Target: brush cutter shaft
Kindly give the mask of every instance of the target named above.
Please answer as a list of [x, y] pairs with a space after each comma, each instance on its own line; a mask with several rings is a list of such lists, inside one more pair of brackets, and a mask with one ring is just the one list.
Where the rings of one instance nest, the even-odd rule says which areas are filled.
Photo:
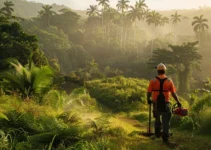
[[149, 122], [148, 133], [150, 136], [151, 132], [151, 104], [149, 104]]

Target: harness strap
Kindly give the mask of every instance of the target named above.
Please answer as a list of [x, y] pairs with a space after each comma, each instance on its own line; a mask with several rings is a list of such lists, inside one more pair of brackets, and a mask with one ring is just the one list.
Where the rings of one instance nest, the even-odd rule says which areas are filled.
[[164, 83], [168, 78], [161, 79], [158, 77], [155, 78], [158, 79], [160, 83], [160, 90], [151, 90], [154, 91], [159, 91], [160, 93], [165, 92], [170, 92], [167, 90], [163, 90], [163, 85]]

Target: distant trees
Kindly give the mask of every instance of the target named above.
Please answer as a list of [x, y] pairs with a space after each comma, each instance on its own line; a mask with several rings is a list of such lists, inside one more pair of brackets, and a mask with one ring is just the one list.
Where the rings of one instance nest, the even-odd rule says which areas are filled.
[[48, 5], [44, 5], [46, 6], [42, 6], [42, 10], [37, 13], [39, 13], [39, 17], [43, 20], [44, 23], [45, 21], [45, 24], [48, 28], [50, 25], [50, 20], [55, 13], [56, 12], [52, 11], [52, 6]]
[[136, 7], [130, 6], [131, 10], [128, 11], [127, 15], [129, 19], [133, 22], [136, 22], [134, 21], [139, 20], [140, 21], [143, 14], [142, 10], [138, 7], [134, 6]]
[[152, 66], [154, 66], [159, 63], [162, 62], [168, 65], [170, 71], [172, 68], [177, 74], [179, 85], [179, 91], [183, 93], [187, 92], [189, 89], [190, 82], [189, 81], [191, 74], [192, 68], [195, 67], [200, 64], [201, 58], [202, 60], [202, 56], [200, 53], [199, 55], [198, 48], [195, 46], [199, 43], [197, 42], [194, 42], [190, 43], [185, 43], [181, 45], [171, 45], [168, 47], [172, 50], [162, 49], [158, 49], [154, 51], [149, 63]]
[[160, 24], [161, 26], [165, 26], [164, 25], [169, 23], [169, 18], [167, 17], [161, 17]]
[[64, 11], [60, 14], [56, 14], [52, 16], [51, 21], [51, 25], [58, 27], [58, 28], [63, 30], [63, 32], [65, 32], [69, 39], [70, 40], [75, 43], [80, 44], [83, 39], [83, 35], [81, 35], [81, 31], [79, 29], [79, 24], [80, 16], [76, 13], [70, 10], [65, 10], [67, 11]]
[[95, 0], [97, 1], [99, 6], [102, 6], [101, 12], [102, 22], [102, 26], [103, 38], [103, 40], [105, 35], [104, 26], [104, 12], [107, 7], [109, 7], [109, 3], [108, 5], [109, 1], [110, 0]]
[[181, 20], [181, 15], [178, 14], [176, 10], [175, 14], [172, 14], [171, 17], [171, 21], [174, 26], [176, 26]]
[[[131, 6], [130, 8], [132, 9], [128, 11], [127, 15], [128, 19], [129, 19], [134, 23], [135, 22], [137, 21], [135, 20], [139, 20], [140, 21], [143, 15], [143, 11], [141, 10], [142, 9], [137, 6], [139, 5], [134, 6], [136, 7]], [[134, 34], [134, 42], [135, 44], [136, 32], [136, 27], [137, 29], [136, 23], [135, 23]]]
[[[180, 21], [181, 23], [181, 18], [182, 16], [177, 13], [177, 10], [174, 15], [173, 13], [171, 16], [171, 21], [174, 28], [176, 28], [176, 26]], [[177, 42], [176, 35], [175, 31], [174, 33], [174, 38], [175, 44]]]
[[193, 18], [195, 20], [192, 22], [192, 26], [194, 26], [194, 31], [197, 32], [202, 32], [210, 27], [206, 24], [208, 21], [208, 19], [203, 18], [203, 15], [198, 16], [200, 17], [196, 16]]
[[159, 13], [155, 11], [153, 11], [149, 13], [146, 20], [149, 25], [153, 24], [156, 28], [160, 23], [160, 19], [161, 17]]
[[36, 53], [36, 59], [39, 59], [41, 54], [39, 52], [35, 52], [39, 50], [38, 49], [37, 39], [34, 35], [30, 35], [24, 32], [23, 31], [23, 30], [18, 23], [14, 22], [15, 23], [10, 23], [0, 24], [0, 42], [1, 40], [0, 49], [0, 70], [8, 69], [7, 68], [8, 66], [3, 62], [9, 58], [16, 58], [20, 63], [24, 65], [28, 63], [30, 56]]
[[161, 15], [155, 11], [151, 11], [153, 12], [150, 12], [147, 16], [146, 22], [150, 25], [152, 24], [154, 27], [153, 26], [153, 31], [151, 45], [151, 53], [153, 50], [153, 45], [155, 30], [155, 26], [156, 28], [159, 24], [160, 26], [160, 23]]
[[4, 14], [5, 16], [10, 17], [12, 16], [12, 12], [14, 12], [13, 6], [15, 5], [11, 2], [13, 1], [5, 1], [4, 4], [4, 8], [3, 6], [0, 10], [0, 12]]
[[196, 34], [197, 40], [198, 38], [199, 43], [201, 43], [202, 36], [205, 30], [209, 28], [208, 24], [206, 23], [208, 23], [208, 19], [205, 19], [203, 15], [199, 15], [201, 16], [196, 16], [192, 19], [194, 19], [192, 23], [193, 28], [194, 27], [193, 29]]
[[[114, 9], [109, 7], [109, 4], [105, 3], [110, 1], [108, 1], [98, 0], [96, 1], [100, 3], [98, 5], [102, 6], [101, 14], [98, 13], [97, 6], [95, 5], [90, 5], [90, 8], [87, 9], [87, 14], [89, 17], [86, 22], [87, 23], [91, 23], [91, 19], [93, 21], [93, 25], [95, 26], [95, 30], [96, 32], [99, 28], [94, 25], [98, 24], [98, 20], [101, 16], [103, 24], [102, 26], [103, 30], [102, 35], [103, 33], [103, 38], [106, 34], [107, 41], [103, 40], [105, 42], [111, 43], [110, 38], [111, 34], [112, 35], [116, 42], [120, 43], [120, 48], [126, 50], [127, 46], [131, 44], [128, 48], [130, 48], [137, 49], [136, 44], [141, 40], [141, 36], [137, 37], [136, 35], [139, 35], [135, 32], [141, 32], [141, 30], [137, 30], [138, 28], [136, 25], [138, 21], [146, 19], [146, 20], [149, 25], [153, 24], [156, 28], [159, 25], [163, 26], [169, 22], [169, 18], [161, 16], [160, 14], [154, 11], [150, 12], [150, 10], [147, 5], [146, 6], [145, 0], [142, 0], [136, 1], [135, 6], [129, 6], [129, 0], [120, 0], [118, 1], [116, 6], [119, 11], [119, 13]], [[133, 30], [132, 35], [133, 33], [133, 38], [131, 38], [131, 34], [130, 30], [132, 29]], [[152, 43], [151, 49], [153, 49], [153, 40]], [[154, 37], [154, 30], [153, 32], [153, 39]], [[134, 26], [133, 27], [130, 25], [134, 24]], [[93, 31], [93, 27], [92, 30], [90, 31]], [[115, 40], [120, 39], [117, 41]], [[113, 28], [110, 27], [112, 26]]]
[[87, 13], [86, 13], [89, 17], [94, 16], [95, 16], [99, 15], [98, 6], [96, 5], [90, 5], [90, 8], [87, 9]]
[[122, 18], [121, 25], [122, 23], [121, 34], [121, 48], [123, 45], [123, 35], [124, 27], [124, 23], [125, 9], [126, 11], [129, 7], [128, 2], [129, 4], [129, 0], [119, 0], [116, 6], [118, 10], [122, 11], [121, 12]]
[[138, 0], [140, 1], [136, 1], [135, 7], [137, 7], [141, 9], [142, 10], [146, 9], [144, 8], [148, 8], [148, 7], [145, 2], [145, 0]]

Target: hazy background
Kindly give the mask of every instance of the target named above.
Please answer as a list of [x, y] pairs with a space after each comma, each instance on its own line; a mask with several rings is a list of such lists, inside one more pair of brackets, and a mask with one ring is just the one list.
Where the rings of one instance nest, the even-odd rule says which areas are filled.
[[[200, 6], [202, 7], [206, 5], [207, 6], [211, 6], [211, 0], [147, 0], [146, 3], [148, 5], [150, 9], [161, 10], [180, 9], [184, 9], [199, 8]], [[28, 0], [26, 1], [40, 2], [46, 4], [51, 4], [55, 3], [58, 4], [62, 4], [72, 8], [72, 9], [83, 10], [87, 9], [89, 6], [90, 5], [97, 4], [96, 0]], [[112, 7], [115, 7], [118, 1], [119, 0], [110, 0], [110, 3]], [[133, 5], [134, 4], [136, 0], [130, 0], [131, 5]]]

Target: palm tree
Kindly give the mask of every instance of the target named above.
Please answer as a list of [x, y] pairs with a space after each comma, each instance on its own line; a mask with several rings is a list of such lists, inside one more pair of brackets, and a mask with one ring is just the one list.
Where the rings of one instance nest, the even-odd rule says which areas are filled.
[[108, 37], [109, 37], [110, 31], [111, 28], [110, 28], [112, 24], [113, 22], [114, 24], [115, 19], [118, 18], [119, 14], [119, 13], [116, 9], [110, 7], [106, 8], [106, 9], [104, 13], [104, 19], [106, 23], [105, 25], [105, 29]]
[[87, 9], [87, 13], [86, 13], [90, 18], [90, 16], [94, 16], [99, 15], [98, 6], [96, 5], [89, 5], [91, 6]]
[[161, 26], [165, 26], [164, 25], [169, 23], [169, 18], [167, 17], [161, 17], [160, 24]]
[[142, 8], [140, 8], [136, 5], [135, 7], [131, 6], [130, 5], [131, 10], [129, 10], [127, 15], [128, 19], [134, 23], [135, 21], [134, 34], [134, 43], [135, 45], [136, 31], [136, 27], [137, 29], [136, 24], [136, 20], [139, 20], [140, 21], [143, 15], [143, 11], [140, 9]]
[[15, 11], [14, 10], [12, 7], [15, 5], [11, 2], [13, 1], [5, 1], [4, 3], [4, 7], [1, 8], [1, 12], [5, 14], [5, 15], [9, 17], [13, 14], [11, 13]]
[[192, 26], [194, 26], [194, 31], [197, 32], [201, 32], [206, 31], [204, 30], [209, 28], [209, 26], [205, 23], [208, 22], [208, 19], [203, 18], [203, 15], [198, 16], [200, 17], [196, 16], [193, 18], [195, 20], [192, 22]]
[[147, 16], [147, 20], [146, 20], [149, 25], [153, 24], [156, 28], [159, 24], [160, 22], [160, 16], [161, 18], [160, 14], [154, 11], [150, 12]]
[[143, 14], [142, 10], [138, 7], [136, 7], [130, 6], [131, 10], [129, 11], [128, 11], [127, 15], [130, 20], [134, 22], [135, 22], [136, 19], [141, 20], [141, 18]]
[[143, 19], [146, 19], [149, 14], [151, 11], [151, 10], [147, 8], [148, 9], [144, 9], [143, 12], [144, 16], [143, 14]]
[[71, 10], [66, 8], [63, 8], [58, 11], [63, 14], [64, 14], [68, 12], [71, 12]]
[[158, 13], [154, 11], [150, 12], [147, 16], [147, 20], [146, 20], [149, 25], [153, 24], [154, 25], [153, 30], [152, 38], [151, 47], [151, 53], [153, 50], [153, 44], [154, 40], [153, 42], [154, 39], [155, 29], [159, 24], [160, 26], [161, 19], [161, 15]]
[[95, 0], [97, 1], [99, 6], [102, 6], [101, 12], [102, 20], [102, 25], [103, 37], [104, 40], [104, 33], [105, 35], [104, 30], [104, 14], [105, 8], [109, 7], [109, 4], [107, 4], [111, 1], [107, 0]]
[[115, 6], [119, 9], [117, 10], [121, 10], [122, 18], [122, 23], [121, 38], [121, 48], [123, 45], [123, 36], [124, 22], [124, 18], [125, 14], [124, 10], [127, 10], [129, 7], [128, 2], [129, 4], [129, 0], [119, 0], [117, 5]]
[[99, 7], [100, 5], [103, 7], [103, 11], [106, 7], [109, 7], [109, 4], [107, 4], [111, 1], [107, 0], [95, 0], [100, 3], [98, 3]]
[[[175, 29], [176, 27], [176, 26], [181, 20], [181, 15], [178, 14], [176, 10], [175, 14], [172, 14], [171, 16], [171, 20], [174, 27]], [[177, 39], [176, 41], [176, 35], [174, 32], [175, 45], [176, 43]]]
[[44, 9], [38, 12], [40, 17], [41, 18], [45, 21], [46, 21], [47, 26], [50, 26], [50, 20], [55, 13], [56, 12], [52, 11], [52, 9], [53, 7], [49, 5], [42, 6], [42, 8]]
[[177, 23], [181, 21], [181, 15], [178, 14], [176, 10], [175, 14], [172, 14], [171, 17], [172, 24], [175, 26], [177, 25]]
[[145, 0], [139, 0], [137, 3], [137, 0], [135, 6], [139, 8], [144, 10], [145, 8], [149, 8], [148, 7], [145, 2]]
[[194, 33], [195, 31], [197, 38], [198, 36], [199, 43], [201, 43], [202, 34], [203, 34], [205, 30], [209, 28], [208, 23], [207, 25], [208, 19], [203, 18], [203, 15], [199, 15], [201, 16], [195, 16], [193, 19], [195, 20], [192, 22], [192, 26], [194, 26]]

